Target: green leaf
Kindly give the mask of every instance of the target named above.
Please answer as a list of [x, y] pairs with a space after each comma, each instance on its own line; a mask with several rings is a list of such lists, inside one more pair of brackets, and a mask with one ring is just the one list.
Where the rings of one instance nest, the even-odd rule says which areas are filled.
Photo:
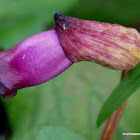
[[113, 112], [118, 108], [133, 94], [140, 86], [140, 64], [138, 64], [129, 74], [115, 89], [106, 101], [103, 106], [99, 114], [97, 121], [97, 127], [101, 126], [101, 125], [106, 119], [110, 117]]
[[63, 127], [61, 127], [53, 125], [46, 125], [42, 126], [37, 137], [37, 140], [84, 140], [82, 137], [74, 133]]

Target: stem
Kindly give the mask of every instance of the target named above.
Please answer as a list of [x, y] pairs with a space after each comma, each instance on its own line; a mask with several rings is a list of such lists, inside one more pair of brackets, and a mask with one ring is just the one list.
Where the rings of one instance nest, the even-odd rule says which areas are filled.
[[[107, 121], [107, 122], [104, 129], [103, 133], [101, 137], [101, 140], [112, 140], [115, 132], [116, 130], [121, 117], [127, 102], [126, 100], [115, 112], [111, 115]], [[129, 73], [129, 71], [124, 71], [126, 70], [122, 71], [121, 82]]]

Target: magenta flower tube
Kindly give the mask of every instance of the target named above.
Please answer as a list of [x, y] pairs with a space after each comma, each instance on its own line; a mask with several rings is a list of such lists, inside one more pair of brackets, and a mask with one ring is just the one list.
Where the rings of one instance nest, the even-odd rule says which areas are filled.
[[59, 42], [58, 37], [57, 31], [53, 30], [51, 30], [34, 35], [22, 41], [10, 49], [2, 52], [0, 52], [0, 94], [4, 96], [5, 98], [9, 98], [15, 96], [17, 92], [17, 89], [26, 88], [24, 87], [34, 86], [45, 82], [55, 77], [64, 71], [69, 67], [71, 66], [73, 62], [68, 58], [66, 56]]

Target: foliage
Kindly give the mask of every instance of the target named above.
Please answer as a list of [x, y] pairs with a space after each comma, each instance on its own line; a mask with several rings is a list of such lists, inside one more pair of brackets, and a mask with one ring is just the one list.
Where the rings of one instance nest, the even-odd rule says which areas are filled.
[[120, 106], [128, 99], [128, 97], [134, 93], [140, 86], [140, 64], [138, 64], [130, 73], [115, 89], [106, 101], [100, 112], [99, 117], [98, 115], [97, 125], [98, 127]]

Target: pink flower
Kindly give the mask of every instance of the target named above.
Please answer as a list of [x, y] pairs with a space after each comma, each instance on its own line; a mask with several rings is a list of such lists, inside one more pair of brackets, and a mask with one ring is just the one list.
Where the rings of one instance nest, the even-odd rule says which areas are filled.
[[10, 49], [2, 52], [0, 52], [0, 94], [4, 96], [5, 98], [9, 98], [15, 96], [17, 92], [17, 90], [23, 88], [37, 85], [45, 82], [53, 78], [61, 73], [71, 66], [73, 62], [69, 59], [66, 56], [59, 42], [57, 33], [55, 30], [51, 30], [34, 35], [22, 41]]
[[12, 97], [16, 95], [18, 89], [37, 85], [45, 82], [53, 78], [61, 73], [69, 67], [75, 62], [84, 61], [91, 61], [102, 65], [109, 68], [123, 70], [130, 70], [134, 68], [138, 64], [140, 60], [140, 35], [138, 31], [132, 28], [125, 27], [117, 24], [101, 23], [102, 22], [83, 20], [67, 16], [56, 12], [54, 16], [56, 23], [55, 28], [57, 29], [40, 33], [30, 37], [22, 41], [10, 49], [2, 52], [0, 52], [0, 94], [7, 98]]

